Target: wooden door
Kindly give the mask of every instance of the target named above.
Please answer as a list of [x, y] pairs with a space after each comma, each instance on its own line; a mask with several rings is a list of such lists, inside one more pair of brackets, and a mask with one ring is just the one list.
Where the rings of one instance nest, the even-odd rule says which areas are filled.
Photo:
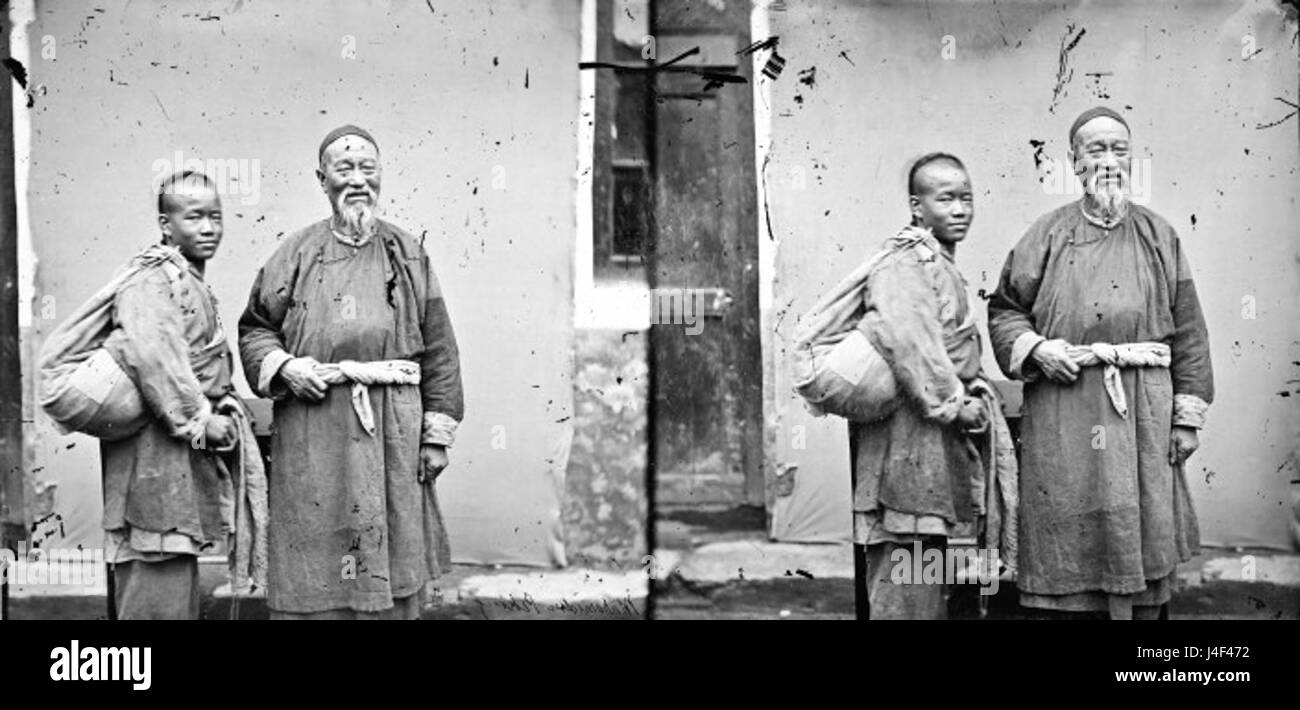
[[699, 46], [700, 52], [672, 66], [743, 76], [746, 82], [714, 84], [696, 73], [661, 71], [655, 74], [648, 109], [653, 114], [654, 240], [650, 267], [654, 417], [653, 454], [657, 505], [763, 504], [761, 351], [759, 323], [754, 129], [750, 59], [737, 53], [749, 44], [749, 4], [660, 0], [653, 4], [652, 29], [659, 63]]

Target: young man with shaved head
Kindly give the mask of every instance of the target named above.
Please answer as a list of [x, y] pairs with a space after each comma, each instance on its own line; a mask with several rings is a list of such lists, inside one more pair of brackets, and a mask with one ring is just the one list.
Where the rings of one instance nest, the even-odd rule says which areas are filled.
[[232, 445], [237, 434], [230, 418], [214, 411], [217, 401], [234, 390], [231, 381], [233, 358], [219, 319], [216, 300], [204, 281], [207, 261], [215, 255], [223, 236], [221, 201], [213, 182], [201, 173], [185, 172], [165, 178], [159, 189], [157, 203], [162, 243], [138, 255], [133, 264], [142, 268], [118, 290], [113, 305], [113, 330], [103, 345], [137, 384], [152, 421], [134, 435], [118, 441], [101, 440], [108, 561], [113, 567], [116, 614], [119, 619], [198, 619], [199, 611], [198, 555], [217, 551], [226, 540], [221, 500], [228, 495], [229, 482], [219, 473], [216, 449]]
[[901, 400], [893, 414], [872, 423], [850, 422], [850, 450], [853, 480], [854, 542], [865, 547], [867, 602], [871, 619], [946, 618], [946, 585], [915, 580], [900, 584], [894, 573], [902, 553], [945, 554], [947, 541], [960, 524], [974, 522], [972, 481], [979, 477], [982, 461], [966, 432], [987, 426], [988, 412], [982, 400], [970, 394], [967, 386], [979, 375], [981, 346], [964, 280], [955, 263], [956, 246], [967, 237], [975, 212], [970, 179], [960, 160], [950, 154], [932, 153], [917, 159], [907, 175], [912, 224], [882, 245], [889, 253], [868, 277], [863, 317], [859, 326], [891, 368]]
[[1213, 380], [1206, 327], [1185, 252], [1173, 227], [1154, 212], [1128, 201], [1132, 138], [1125, 118], [1111, 109], [1098, 107], [1082, 113], [1068, 131], [1069, 145], [1085, 197], [1045, 214], [1032, 225], [1007, 258], [998, 287], [988, 304], [990, 338], [999, 364], [1006, 374], [1024, 381], [1024, 418], [1022, 426], [1020, 578], [1021, 603], [1049, 615], [1072, 612], [1106, 613], [1112, 618], [1156, 618], [1169, 599], [1177, 565], [1198, 550], [1198, 527], [1184, 475], [1184, 462], [1198, 446], [1198, 434], [1213, 396]]
[[429, 257], [411, 234], [378, 217], [382, 171], [379, 147], [368, 131], [348, 124], [329, 133], [319, 145], [317, 177], [333, 213], [287, 238], [259, 272], [240, 324], [240, 349], [246, 375], [257, 392], [274, 399], [273, 470], [270, 476], [268, 602], [274, 618], [419, 618], [424, 584], [449, 567], [449, 546], [433, 483], [448, 463], [447, 452], [464, 411], [456, 340]]

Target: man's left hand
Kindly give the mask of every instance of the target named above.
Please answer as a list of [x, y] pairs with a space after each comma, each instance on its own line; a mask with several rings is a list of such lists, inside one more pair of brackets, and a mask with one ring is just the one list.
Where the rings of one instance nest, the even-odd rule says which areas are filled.
[[420, 467], [418, 479], [421, 483], [433, 482], [449, 464], [448, 455], [444, 446], [431, 444], [422, 444], [420, 448]]
[[1193, 428], [1180, 426], [1172, 427], [1169, 457], [1171, 465], [1176, 466], [1183, 464], [1199, 446], [1199, 441], [1197, 430]]

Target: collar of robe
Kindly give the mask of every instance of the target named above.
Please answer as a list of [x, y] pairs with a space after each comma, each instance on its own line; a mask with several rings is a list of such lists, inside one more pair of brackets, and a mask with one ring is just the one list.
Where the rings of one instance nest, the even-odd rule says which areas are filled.
[[342, 243], [348, 246], [359, 248], [368, 244], [373, 239], [373, 234], [362, 236], [346, 235], [340, 232], [331, 225], [330, 229], [335, 238]]
[[1127, 216], [1129, 204], [1125, 203], [1121, 212], [1118, 216], [1110, 220], [1091, 214], [1086, 207], [1086, 198], [1079, 200], [1080, 211], [1087, 221], [1106, 230], [1110, 230], [1117, 226]]

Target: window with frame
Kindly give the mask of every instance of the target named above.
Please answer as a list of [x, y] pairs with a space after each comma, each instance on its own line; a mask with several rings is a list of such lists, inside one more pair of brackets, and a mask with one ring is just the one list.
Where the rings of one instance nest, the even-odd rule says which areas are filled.
[[650, 32], [649, 0], [597, 0], [597, 60], [627, 68], [599, 70], [596, 79], [595, 133], [593, 151], [593, 272], [596, 279], [602, 281], [646, 281], [645, 266], [653, 238], [653, 180], [647, 106], [651, 75], [639, 70], [652, 61], [652, 55], [644, 52]]

